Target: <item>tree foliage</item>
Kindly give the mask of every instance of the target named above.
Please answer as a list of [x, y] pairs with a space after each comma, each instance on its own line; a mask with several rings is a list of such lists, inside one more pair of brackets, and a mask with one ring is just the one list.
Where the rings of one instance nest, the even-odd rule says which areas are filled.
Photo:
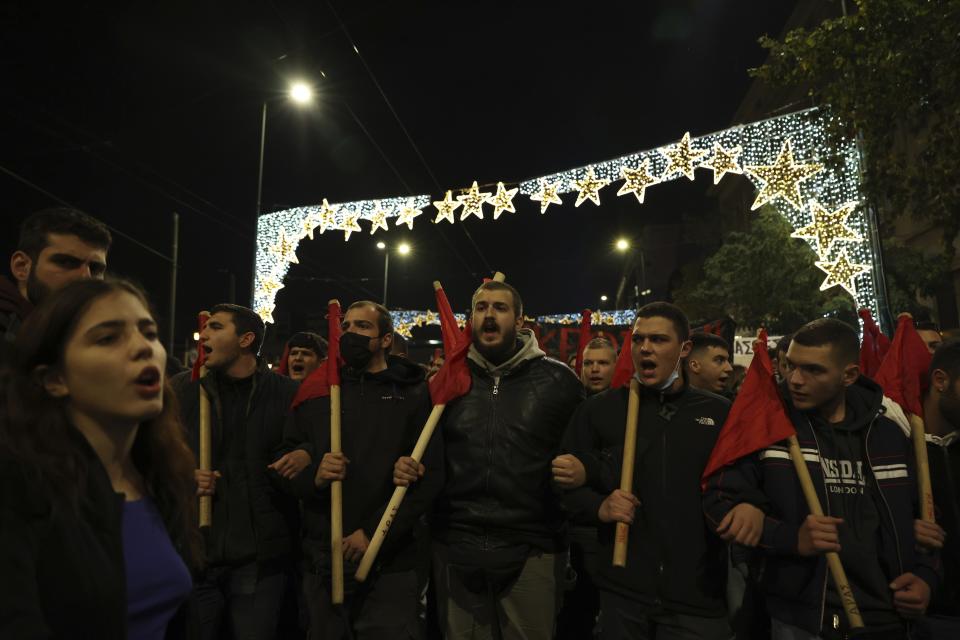
[[942, 228], [945, 264], [951, 263], [955, 252], [953, 244], [960, 226], [960, 0], [856, 0], [857, 11], [845, 17], [827, 20], [815, 28], [790, 31], [782, 42], [766, 37], [760, 42], [771, 54], [766, 64], [751, 73], [778, 86], [807, 88], [815, 103], [827, 105], [836, 116], [831, 135], [861, 138], [864, 155], [864, 186], [868, 199], [878, 208], [884, 228], [904, 212]]
[[843, 289], [836, 287], [824, 292], [818, 291], [825, 274], [815, 266], [816, 254], [806, 242], [790, 237], [791, 225], [771, 207], [762, 207], [747, 229], [728, 233], [719, 249], [703, 263], [702, 268], [695, 265], [688, 266], [679, 289], [674, 294], [674, 299], [691, 317], [706, 318], [730, 315], [739, 325], [753, 327], [765, 326], [773, 333], [789, 333], [812, 319], [829, 314], [856, 325], [855, 302]]

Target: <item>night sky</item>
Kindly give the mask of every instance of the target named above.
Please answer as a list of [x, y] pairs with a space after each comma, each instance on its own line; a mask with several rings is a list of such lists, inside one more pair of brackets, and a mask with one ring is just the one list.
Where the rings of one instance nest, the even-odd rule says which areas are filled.
[[[746, 70], [764, 62], [758, 36], [779, 35], [793, 7], [790, 2], [701, 0], [577, 4], [561, 11], [559, 3], [342, 2], [331, 3], [132, 3], [106, 10], [100, 3], [75, 4], [44, 14], [24, 3], [2, 4], [3, 126], [0, 130], [0, 165], [160, 253], [170, 255], [172, 211], [181, 214], [180, 265], [177, 299], [177, 340], [180, 346], [193, 330], [196, 311], [229, 298], [232, 273], [237, 301], [246, 303], [250, 292], [261, 104], [269, 101], [262, 200], [264, 212], [300, 205], [426, 193], [439, 200], [444, 190], [515, 181], [674, 142], [689, 130], [693, 137], [728, 127], [751, 81]], [[681, 228], [711, 215], [710, 171], [699, 171], [695, 183], [676, 181], [649, 189], [645, 204], [616, 196], [616, 183], [601, 192], [603, 206], [565, 204], [540, 215], [537, 203], [517, 197], [517, 213], [435, 226], [432, 206], [417, 220], [413, 230], [355, 234], [347, 244], [339, 231], [302, 243], [276, 311], [280, 332], [314, 323], [327, 299], [381, 298], [384, 260], [374, 243], [410, 241], [414, 254], [390, 259], [390, 307], [433, 308], [432, 280], [441, 279], [455, 308], [464, 308], [479, 279], [499, 269], [520, 289], [529, 315], [595, 308], [600, 294], [614, 295], [624, 258], [611, 247], [615, 237], [645, 238], [649, 283], [656, 297], [667, 296], [667, 279], [689, 251]], [[143, 283], [164, 319], [169, 303], [170, 264], [127, 238], [115, 237], [109, 270]], [[14, 247], [17, 224], [28, 212], [57, 203], [50, 197], [1, 172], [0, 227], [6, 256]], [[283, 96], [290, 79], [312, 81], [319, 98], [310, 110], [295, 107]], [[421, 154], [416, 152], [376, 86], [375, 78]]]

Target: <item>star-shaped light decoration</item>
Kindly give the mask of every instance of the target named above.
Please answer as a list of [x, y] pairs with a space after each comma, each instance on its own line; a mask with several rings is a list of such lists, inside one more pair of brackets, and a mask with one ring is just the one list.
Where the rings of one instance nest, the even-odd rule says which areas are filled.
[[283, 229], [281, 227], [278, 240], [276, 245], [270, 247], [270, 251], [284, 260], [291, 263], [298, 264], [299, 262], [296, 253], [297, 242], [293, 241], [287, 237]]
[[493, 205], [494, 209], [493, 216], [496, 221], [504, 211], [513, 212], [517, 212], [512, 201], [520, 188], [506, 189], [503, 182], [498, 182], [497, 187], [497, 193], [488, 201]]
[[322, 235], [327, 229], [333, 229], [337, 228], [336, 215], [340, 208], [340, 205], [330, 205], [325, 197], [322, 202], [322, 206], [319, 212], [319, 230]]
[[610, 180], [596, 177], [593, 167], [588, 167], [585, 177], [572, 181], [579, 191], [577, 199], [575, 203], [575, 207], [579, 207], [582, 203], [588, 199], [598, 206], [600, 205], [599, 190], [610, 184]]
[[856, 264], [850, 261], [846, 248], [844, 248], [834, 262], [823, 261], [817, 261], [815, 265], [828, 275], [821, 285], [819, 290], [823, 291], [838, 285], [843, 287], [855, 298], [857, 291], [855, 281], [856, 277], [870, 270], [870, 265], [864, 264]]
[[267, 295], [272, 296], [284, 286], [282, 283], [274, 279], [267, 279], [262, 282], [260, 286], [260, 290]]
[[813, 220], [810, 224], [793, 232], [790, 237], [816, 241], [818, 255], [825, 257], [832, 251], [834, 243], [839, 240], [862, 241], [863, 237], [847, 225], [848, 218], [855, 210], [858, 204], [855, 200], [844, 204], [834, 211], [829, 211], [813, 199], [809, 204]]
[[265, 305], [257, 308], [256, 311], [257, 315], [260, 316], [264, 323], [275, 323], [272, 313], [273, 307]]
[[316, 211], [310, 211], [302, 220], [301, 239], [308, 236], [310, 240], [314, 240], [314, 229], [320, 224], [320, 218]]
[[793, 158], [791, 143], [788, 138], [783, 144], [776, 160], [773, 165], [749, 165], [744, 167], [745, 171], [763, 183], [763, 184], [750, 210], [755, 210], [778, 197], [785, 199], [797, 209], [802, 209], [800, 189], [800, 183], [823, 169], [823, 165], [818, 163], [796, 163]]
[[460, 207], [462, 203], [453, 201], [452, 197], [452, 193], [449, 189], [445, 195], [444, 199], [440, 201], [434, 201], [432, 205], [437, 209], [438, 213], [434, 221], [435, 224], [445, 219], [452, 224], [454, 221], [454, 213], [456, 209]]
[[382, 229], [388, 232], [387, 211], [383, 209], [381, 201], [377, 201], [375, 204], [374, 213], [370, 219], [371, 225], [370, 234], [373, 235], [378, 229]]
[[540, 181], [540, 191], [530, 196], [531, 200], [540, 202], [541, 214], [544, 214], [550, 204], [562, 204], [562, 200], [558, 194], [560, 182], [548, 183], [542, 179]]
[[648, 186], [658, 183], [658, 179], [649, 172], [649, 159], [646, 157], [638, 169], [633, 169], [625, 166], [621, 168], [621, 175], [625, 181], [617, 193], [618, 197], [629, 193], [633, 193], [641, 204], [644, 202], [645, 190]]
[[412, 334], [411, 330], [414, 323], [404, 322], [399, 322], [395, 324], [394, 329], [395, 332], [407, 338], [412, 338]]
[[[438, 314], [430, 310], [427, 310], [424, 317], [424, 321], [425, 325], [430, 325], [437, 324], [438, 320]], [[417, 325], [420, 326], [425, 326], [423, 325]]]
[[694, 180], [694, 171], [700, 164], [702, 158], [709, 153], [706, 151], [697, 151], [692, 148], [690, 142], [690, 133], [686, 132], [680, 141], [675, 145], [664, 150], [660, 149], [660, 153], [668, 160], [668, 164], [664, 172], [661, 177], [665, 177], [676, 172], [682, 172], [689, 180]]
[[396, 226], [407, 224], [409, 229], [412, 231], [415, 218], [422, 214], [421, 210], [413, 206], [413, 200], [407, 202], [404, 206], [400, 208], [395, 225]]
[[338, 228], [344, 232], [344, 240], [348, 241], [353, 232], [361, 232], [362, 230], [359, 224], [360, 213], [356, 211], [345, 213], [343, 224]]
[[701, 163], [701, 166], [709, 168], [713, 170], [713, 183], [718, 184], [722, 177], [727, 173], [736, 174], [742, 174], [743, 171], [738, 162], [738, 158], [742, 153], [742, 147], [739, 145], [729, 149], [724, 148], [718, 143], [714, 141], [713, 150], [713, 154], [711, 158]]
[[460, 220], [463, 221], [472, 214], [482, 220], [483, 216], [482, 205], [488, 202], [492, 194], [488, 192], [480, 192], [477, 181], [474, 181], [467, 193], [458, 196], [457, 199], [462, 205]]

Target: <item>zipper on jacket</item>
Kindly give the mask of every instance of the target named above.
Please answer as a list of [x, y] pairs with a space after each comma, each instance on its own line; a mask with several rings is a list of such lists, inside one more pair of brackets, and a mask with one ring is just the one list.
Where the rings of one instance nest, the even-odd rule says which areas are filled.
[[[823, 629], [824, 618], [825, 614], [825, 605], [826, 591], [828, 586], [829, 574], [829, 570], [826, 566], [825, 568], [821, 598], [820, 613], [819, 617], [820, 619], [819, 629]], [[829, 495], [821, 464], [820, 474], [826, 500], [826, 515], [830, 515]], [[818, 461], [821, 461], [821, 452], [816, 434], [812, 424], [807, 417], [807, 423], [814, 441], [817, 452]], [[803, 463], [806, 464], [805, 458]]]
[[498, 394], [501, 376], [494, 376], [491, 398], [491, 407], [489, 425], [489, 432], [487, 440], [487, 461], [485, 479], [485, 493], [489, 494], [490, 490], [490, 480], [494, 459], [494, 448], [493, 443], [496, 424], [496, 402]]
[[904, 571], [902, 556], [900, 548], [900, 541], [892, 511], [880, 485], [876, 477], [869, 452], [869, 436], [877, 417], [876, 415], [867, 428], [867, 432], [864, 441], [864, 449], [868, 464], [877, 492], [881, 499], [886, 510], [893, 533], [899, 568], [899, 575], [903, 575]]

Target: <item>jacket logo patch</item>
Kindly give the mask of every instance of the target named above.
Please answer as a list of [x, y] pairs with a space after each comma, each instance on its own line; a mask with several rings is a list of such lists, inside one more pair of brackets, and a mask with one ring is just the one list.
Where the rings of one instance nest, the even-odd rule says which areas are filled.
[[705, 426], [715, 426], [715, 422], [712, 418], [708, 417], [700, 417], [696, 419], [697, 424], [698, 423]]

